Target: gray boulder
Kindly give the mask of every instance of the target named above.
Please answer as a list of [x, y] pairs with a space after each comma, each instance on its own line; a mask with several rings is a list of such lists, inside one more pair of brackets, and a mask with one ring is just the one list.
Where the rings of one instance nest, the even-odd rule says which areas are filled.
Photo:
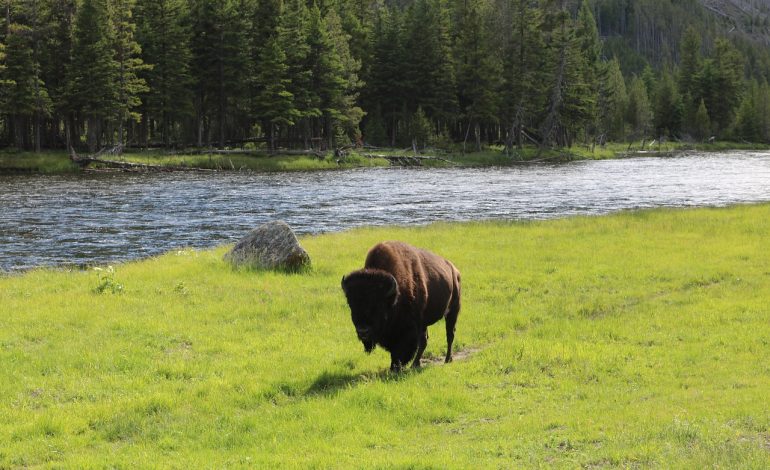
[[276, 221], [267, 223], [251, 231], [235, 245], [233, 249], [225, 255], [225, 260], [229, 262], [236, 267], [245, 267], [255, 269], [276, 269], [292, 271], [299, 270], [310, 265], [310, 257], [300, 245], [297, 238], [289, 226], [284, 221]]

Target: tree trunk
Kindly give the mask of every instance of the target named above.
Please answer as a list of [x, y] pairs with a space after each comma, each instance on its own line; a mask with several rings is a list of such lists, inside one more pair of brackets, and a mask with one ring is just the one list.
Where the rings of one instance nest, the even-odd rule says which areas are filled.
[[203, 145], [203, 137], [204, 125], [203, 120], [201, 116], [199, 116], [198, 119], [197, 143], [197, 145], [200, 149]]
[[96, 152], [97, 142], [96, 119], [92, 117], [89, 117], [86, 122], [87, 128], [87, 144], [89, 152], [93, 153]]
[[466, 130], [465, 135], [463, 142], [463, 152], [461, 153], [465, 154], [466, 152], [466, 144], [469, 136], [471, 125], [471, 120], [469, 119], [468, 125]]
[[34, 132], [35, 136], [34, 137], [35, 141], [34, 146], [35, 144], [35, 152], [40, 153], [41, 151], [41, 126], [40, 117], [39, 113], [35, 113], [35, 127]]

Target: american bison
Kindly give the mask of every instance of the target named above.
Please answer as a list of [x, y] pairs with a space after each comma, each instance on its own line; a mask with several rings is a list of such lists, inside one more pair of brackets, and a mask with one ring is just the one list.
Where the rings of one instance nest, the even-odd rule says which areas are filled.
[[379, 345], [391, 353], [391, 371], [399, 371], [414, 357], [412, 367], [418, 367], [428, 339], [427, 328], [443, 317], [446, 325], [447, 347], [445, 362], [451, 362], [455, 326], [460, 309], [460, 273], [451, 262], [437, 255], [401, 242], [384, 242], [373, 247], [366, 257], [364, 269], [355, 271], [342, 278], [342, 288], [346, 296], [358, 338], [362, 342], [367, 353]]

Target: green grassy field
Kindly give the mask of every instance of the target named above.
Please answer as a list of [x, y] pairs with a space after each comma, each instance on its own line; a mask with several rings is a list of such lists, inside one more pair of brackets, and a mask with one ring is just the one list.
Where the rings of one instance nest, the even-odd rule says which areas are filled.
[[[65, 272], [42, 270], [0, 278], [0, 468], [31, 467], [82, 468], [460, 468], [768, 468], [770, 464], [770, 251], [770, 204], [719, 209], [648, 211], [530, 223], [441, 224], [415, 228], [373, 228], [301, 239], [313, 260], [313, 269], [303, 275], [231, 270], [222, 260], [225, 247], [207, 251], [185, 250], [103, 271]], [[389, 356], [379, 348], [367, 357], [357, 341], [339, 283], [342, 275], [361, 266], [368, 247], [383, 239], [401, 239], [451, 258], [463, 274], [463, 306], [457, 327], [457, 361], [448, 365], [430, 362], [420, 371], [388, 375]], [[431, 328], [427, 358], [439, 359], [446, 349], [442, 323]]]

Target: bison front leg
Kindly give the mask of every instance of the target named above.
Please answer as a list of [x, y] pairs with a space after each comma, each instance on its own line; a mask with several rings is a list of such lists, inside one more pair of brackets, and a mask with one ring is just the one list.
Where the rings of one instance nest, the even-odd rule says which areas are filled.
[[414, 356], [416, 351], [418, 348], [419, 338], [416, 330], [409, 330], [404, 332], [404, 334], [391, 350], [391, 363], [390, 370], [394, 372], [400, 372], [403, 366], [407, 365]]

